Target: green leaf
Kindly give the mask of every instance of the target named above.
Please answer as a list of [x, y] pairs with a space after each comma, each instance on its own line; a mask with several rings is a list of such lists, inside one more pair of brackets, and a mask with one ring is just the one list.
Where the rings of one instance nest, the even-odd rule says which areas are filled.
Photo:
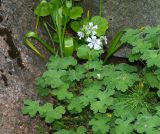
[[45, 120], [47, 123], [51, 123], [56, 120], [61, 119], [63, 114], [65, 113], [65, 108], [63, 106], [59, 106], [54, 109], [55, 110], [49, 111], [51, 110], [47, 111], [47, 113], [45, 119]]
[[49, 70], [45, 72], [42, 77], [44, 79], [46, 87], [49, 86], [53, 87], [51, 88], [56, 88], [60, 87], [65, 84], [62, 80], [61, 77], [65, 75], [66, 75], [66, 71], [62, 70], [56, 71], [58, 70]]
[[60, 87], [51, 91], [51, 94], [57, 96], [58, 99], [60, 100], [71, 99], [73, 96], [72, 92], [69, 92], [68, 90], [69, 86], [66, 84], [65, 84]]
[[160, 55], [159, 50], [146, 50], [142, 56], [142, 59], [147, 61], [147, 66], [150, 67], [156, 65], [154, 66], [160, 67]]
[[39, 106], [39, 102], [37, 101], [26, 100], [24, 103], [24, 108], [22, 110], [23, 114], [28, 114], [32, 117], [34, 117], [38, 112], [40, 115], [40, 117], [45, 118], [46, 123], [52, 123], [52, 122], [61, 118], [62, 118], [62, 116], [65, 112], [65, 108], [63, 106], [59, 106], [54, 109], [53, 110], [53, 105], [50, 103], [46, 103], [45, 105], [41, 106]]
[[88, 59], [89, 57], [90, 52], [90, 48], [88, 46], [84, 45], [83, 45], [79, 47], [77, 51], [77, 56], [81, 59]]
[[145, 79], [148, 85], [149, 84], [152, 88], [156, 88], [160, 89], [160, 81], [157, 77], [157, 75], [152, 72], [147, 72], [149, 73], [145, 73], [144, 76]]
[[83, 126], [81, 126], [77, 128], [76, 134], [86, 134], [86, 128]]
[[105, 83], [108, 87], [108, 89], [115, 89], [119, 90], [123, 92], [125, 92], [128, 88], [133, 86], [135, 82], [139, 81], [139, 77], [138, 76], [135, 72], [134, 68], [131, 66], [130, 65], [131, 69], [129, 69], [129, 65], [124, 65], [124, 64], [122, 65], [117, 65], [116, 67], [111, 69], [107, 71], [107, 69], [105, 69], [106, 71], [103, 75], [105, 76], [104, 81], [104, 85]]
[[39, 102], [38, 101], [26, 100], [24, 102], [24, 106], [22, 110], [23, 115], [24, 114], [28, 114], [32, 117], [36, 116], [37, 113], [39, 109]]
[[67, 58], [67, 56], [72, 56], [73, 51], [74, 47], [73, 38], [65, 38], [64, 41], [64, 46], [65, 46], [64, 50], [64, 54]]
[[105, 33], [108, 28], [108, 23], [106, 19], [99, 16], [95, 16], [93, 17], [92, 17], [90, 21], [94, 23], [93, 24], [98, 26], [97, 33], [98, 36], [102, 36], [106, 34]]
[[79, 6], [74, 6], [76, 7], [73, 7], [70, 11], [69, 15], [71, 19], [75, 20], [81, 17], [83, 13], [83, 9]]
[[137, 121], [135, 123], [135, 129], [136, 129], [138, 133], [154, 134], [159, 134], [160, 132], [160, 117], [155, 115], [151, 116], [153, 115], [148, 114], [144, 115], [140, 114], [137, 118]]
[[41, 118], [45, 118], [47, 115], [49, 111], [53, 111], [53, 105], [51, 103], [48, 103], [44, 104], [44, 105], [39, 107], [38, 111], [40, 115]]
[[68, 79], [69, 81], [73, 81], [76, 80], [78, 81], [86, 76], [83, 74], [87, 71], [82, 67], [78, 67], [78, 66], [74, 69], [76, 70], [68, 70], [67, 74], [67, 78], [65, 79]]
[[55, 52], [53, 48], [52, 49], [51, 45], [46, 42], [42, 39], [40, 37], [37, 33], [33, 32], [27, 32], [29, 33], [25, 34], [24, 39], [28, 46], [35, 52], [37, 52], [35, 53], [43, 57], [42, 53], [41, 55], [40, 53], [28, 39], [32, 39], [36, 40], [43, 46], [52, 54], [55, 54]]
[[83, 45], [79, 47], [77, 51], [77, 56], [81, 59], [90, 59], [91, 60], [92, 59], [93, 60], [98, 58], [103, 51], [104, 50], [100, 50], [96, 51], [98, 50], [94, 50], [90, 49], [87, 45]]
[[48, 65], [47, 63], [48, 69], [66, 69], [70, 66], [74, 66], [78, 63], [77, 62], [73, 57], [62, 57], [64, 58], [52, 56], [49, 60], [49, 61]]
[[82, 126], [79, 127], [75, 130], [77, 131], [71, 130], [69, 130], [63, 129], [56, 132], [53, 134], [86, 134], [86, 128]]
[[71, 22], [71, 26], [72, 30], [75, 30], [73, 31], [78, 32], [80, 30], [81, 26], [82, 25], [78, 22], [76, 21], [72, 21], [74, 22]]
[[81, 110], [85, 107], [84, 106], [81, 102], [80, 104], [80, 98], [78, 97], [76, 97], [72, 99], [69, 104], [68, 107], [67, 107], [69, 111], [79, 113], [83, 111]]
[[113, 105], [114, 100], [112, 100], [114, 99], [110, 96], [114, 94], [114, 90], [109, 90], [111, 91], [99, 92], [97, 95], [98, 100], [92, 103], [91, 104], [91, 110], [95, 111], [94, 112], [94, 113], [98, 113], [98, 112], [102, 113], [106, 113], [106, 109], [107, 110], [109, 106]]
[[89, 125], [93, 126], [92, 127], [93, 132], [97, 133], [98, 134], [107, 134], [105, 133], [109, 132], [110, 127], [108, 123], [109, 123], [110, 119], [110, 118], [107, 117], [107, 115], [100, 114], [96, 114], [94, 118], [89, 122]]
[[158, 26], [156, 27], [147, 27], [139, 29], [127, 29], [125, 34], [122, 36], [121, 41], [122, 43], [126, 43], [127, 42], [128, 44], [133, 46], [129, 55], [129, 60], [132, 62], [139, 60], [142, 61], [146, 61], [148, 67], [157, 66], [159, 67], [160, 66], [159, 61], [159, 41], [160, 27]]
[[116, 124], [115, 128], [116, 134], [131, 134], [133, 131], [133, 124], [130, 123], [134, 120], [123, 120], [119, 118], [117, 118], [115, 122]]
[[107, 56], [106, 54], [104, 61], [105, 63], [110, 57], [111, 56], [123, 45], [123, 42], [122, 44], [120, 40], [125, 31], [121, 31], [119, 32], [118, 32], [112, 41], [107, 52]]
[[71, 130], [62, 129], [58, 131], [53, 134], [74, 134], [76, 133], [72, 130]]
[[121, 71], [124, 71], [128, 73], [132, 73], [137, 72], [137, 68], [133, 66], [123, 63], [119, 64], [115, 66], [115, 70], [119, 71], [117, 70]]
[[33, 43], [27, 39], [24, 40], [24, 41], [28, 47], [32, 50], [34, 51], [32, 52], [36, 52], [34, 53], [41, 57], [44, 58], [45, 58], [37, 49]]
[[34, 12], [37, 16], [43, 16], [41, 17], [47, 16], [51, 14], [53, 10], [53, 5], [52, 4], [47, 2], [44, 0], [37, 6], [37, 7]]
[[98, 60], [93, 60], [95, 61], [89, 61], [84, 64], [85, 69], [88, 70], [92, 69], [97, 70], [103, 70], [103, 64], [102, 66], [103, 62]]
[[101, 87], [100, 87], [96, 85], [92, 86], [94, 87], [90, 87], [83, 89], [82, 94], [82, 96], [80, 96], [80, 103], [81, 103], [85, 106], [89, 105], [90, 104], [91, 104], [96, 101], [97, 95], [100, 91]]
[[83, 26], [83, 25], [87, 25], [89, 22], [89, 18], [87, 17], [88, 18], [84, 18], [80, 20], [71, 22], [71, 27], [74, 32], [78, 32]]
[[36, 90], [38, 94], [38, 95], [43, 96], [47, 96], [49, 94], [49, 90], [47, 87], [46, 89], [45, 80], [41, 77], [37, 79], [36, 82]]
[[128, 44], [132, 45], [132, 43], [137, 42], [135, 41], [139, 39], [139, 35], [140, 31], [136, 29], [135, 30], [130, 28], [128, 29], [127, 29], [125, 34], [124, 35], [123, 37], [122, 35], [121, 42], [124, 43], [130, 43]]

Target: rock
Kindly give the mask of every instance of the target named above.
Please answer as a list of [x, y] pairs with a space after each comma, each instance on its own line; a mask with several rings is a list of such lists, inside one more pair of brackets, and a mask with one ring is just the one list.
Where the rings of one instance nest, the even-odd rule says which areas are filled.
[[35, 0], [6, 0], [2, 1], [0, 0], [0, 134], [35, 134], [37, 133], [35, 128], [36, 124], [42, 124], [40, 120], [32, 120], [28, 117], [23, 116], [21, 110], [23, 105], [23, 101], [28, 98], [38, 99], [35, 90], [34, 92], [34, 87], [35, 79], [40, 75], [41, 75], [45, 68], [45, 62], [39, 58], [23, 44], [23, 35], [28, 31], [33, 30], [34, 26], [35, 17], [33, 13], [33, 9], [35, 5]]
[[[103, 2], [103, 15], [109, 22], [110, 28], [109, 26], [109, 30], [107, 33], [108, 40], [111, 41], [118, 31], [122, 30], [125, 28], [131, 27], [132, 28], [139, 28], [150, 25], [150, 26], [154, 26], [160, 24], [160, 1], [158, 0], [102, 0]], [[85, 8], [85, 12], [88, 10], [90, 10], [92, 15], [99, 15], [99, 0], [89, 0], [85, 0], [83, 4]], [[122, 57], [127, 57], [127, 56], [129, 52], [129, 48], [127, 47], [128, 46], [124, 47], [119, 51], [115, 54], [115, 56]]]

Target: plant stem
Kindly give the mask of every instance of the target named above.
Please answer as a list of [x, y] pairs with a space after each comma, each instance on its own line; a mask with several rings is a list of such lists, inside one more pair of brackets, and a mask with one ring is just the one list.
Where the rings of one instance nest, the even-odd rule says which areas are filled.
[[39, 21], [40, 17], [38, 15], [36, 18], [35, 31], [34, 29], [35, 33], [38, 33], [38, 29]]
[[49, 36], [51, 41], [54, 48], [55, 51], [55, 49], [54, 42], [51, 34], [47, 24], [46, 22], [43, 22], [45, 28]]
[[100, 12], [100, 16], [102, 16], [102, 0], [99, 0], [100, 9], [99, 7]]

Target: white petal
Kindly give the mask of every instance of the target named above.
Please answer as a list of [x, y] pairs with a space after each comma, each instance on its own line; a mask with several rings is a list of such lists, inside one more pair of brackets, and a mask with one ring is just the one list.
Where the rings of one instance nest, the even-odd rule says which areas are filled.
[[79, 37], [79, 39], [84, 38], [84, 33], [80, 31], [77, 33]]
[[98, 28], [98, 26], [96, 25], [95, 26], [94, 25], [92, 29], [94, 30], [97, 30]]
[[96, 50], [100, 50], [101, 48], [101, 46], [99, 45], [94, 45], [94, 49]]
[[92, 40], [89, 36], [86, 40], [88, 42], [92, 42]]
[[99, 39], [97, 39], [97, 44], [100, 45], [101, 45], [101, 40]]
[[95, 32], [94, 30], [92, 33], [93, 36], [97, 34], [96, 30]]
[[93, 44], [91, 43], [88, 44], [89, 48], [93, 48]]
[[90, 37], [94, 40], [96, 40], [98, 38], [95, 36]]

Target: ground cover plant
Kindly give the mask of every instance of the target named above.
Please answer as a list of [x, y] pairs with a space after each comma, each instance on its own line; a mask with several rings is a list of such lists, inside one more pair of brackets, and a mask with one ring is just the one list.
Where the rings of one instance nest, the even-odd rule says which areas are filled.
[[[45, 132], [42, 128], [40, 132], [46, 134], [50, 133], [57, 134], [125, 134], [138, 134], [136, 133], [156, 134], [160, 134], [160, 54], [160, 26], [154, 27], [147, 27], [139, 29], [127, 29], [118, 33], [112, 42], [107, 54], [105, 54], [105, 59], [100, 56], [106, 52], [104, 52], [105, 44], [107, 44], [107, 38], [104, 36], [108, 27], [108, 22], [100, 16], [92, 16], [88, 15], [87, 17], [72, 21], [70, 26], [74, 33], [71, 40], [67, 40], [68, 44], [72, 44], [74, 47], [73, 51], [65, 52], [65, 47], [59, 48], [60, 51], [58, 51], [51, 56], [47, 64], [47, 69], [42, 76], [37, 79], [36, 90], [40, 96], [52, 98], [49, 102], [41, 101], [25, 100], [23, 110], [23, 114], [27, 114], [32, 117], [38, 116], [43, 119], [47, 124], [51, 126], [51, 132]], [[115, 65], [111, 64], [108, 64], [108, 60], [112, 54], [125, 44], [130, 45], [131, 49], [128, 59], [129, 60], [128, 64], [123, 63]], [[29, 41], [28, 36], [26, 40], [33, 44]], [[141, 64], [138, 67], [136, 63]], [[39, 42], [43, 44], [43, 40]], [[60, 37], [58, 41], [60, 44]]]

